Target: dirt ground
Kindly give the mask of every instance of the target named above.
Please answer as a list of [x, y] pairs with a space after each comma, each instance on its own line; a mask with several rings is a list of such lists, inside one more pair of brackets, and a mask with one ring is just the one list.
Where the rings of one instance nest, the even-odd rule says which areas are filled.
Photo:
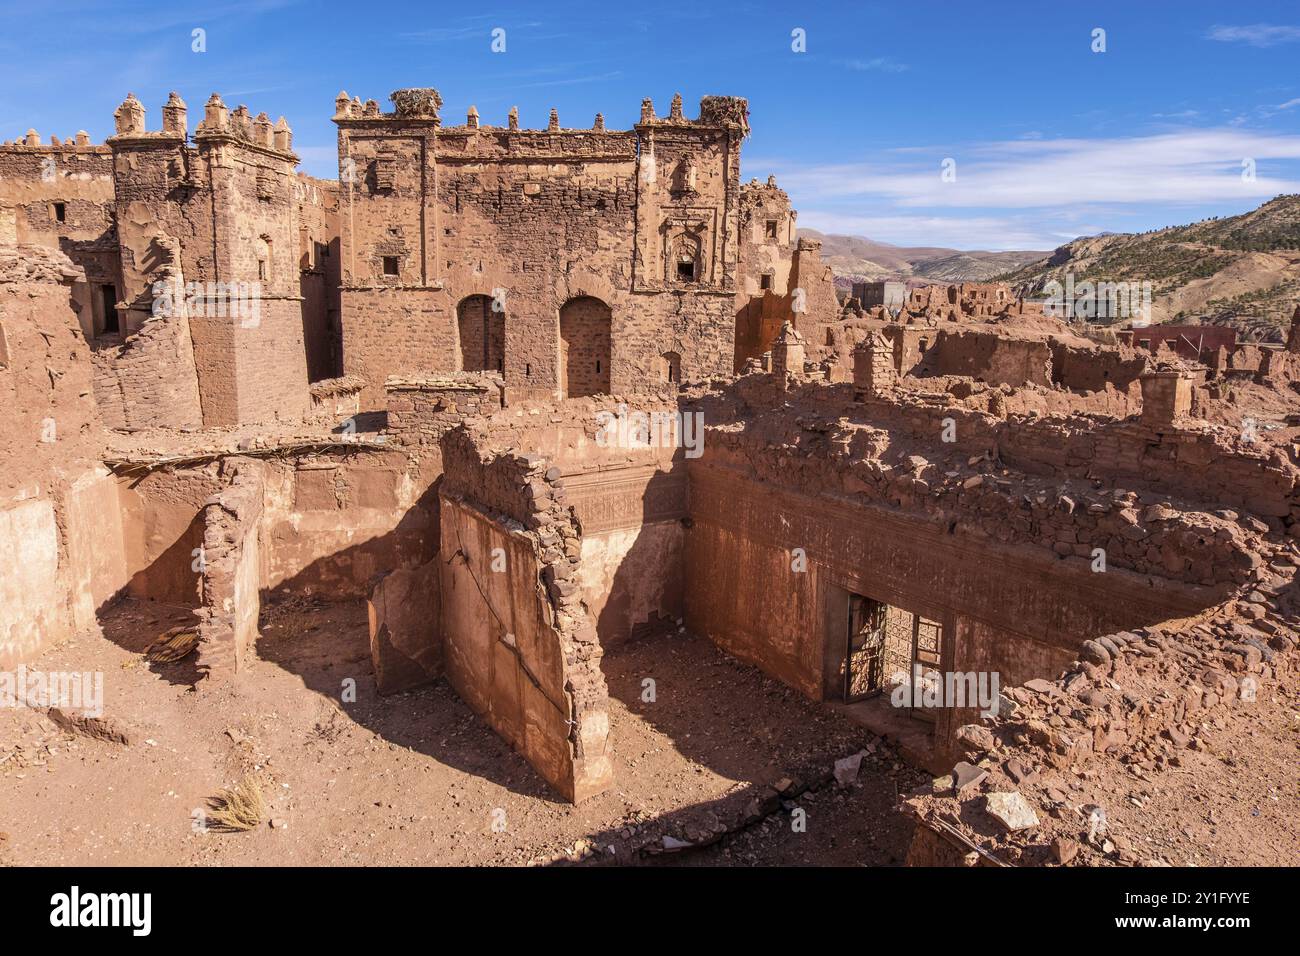
[[[897, 865], [905, 855], [911, 824], [894, 809], [899, 794], [929, 780], [861, 727], [687, 634], [664, 634], [616, 647], [605, 656], [616, 763], [615, 788], [576, 807], [555, 799], [529, 765], [474, 716], [445, 682], [383, 699], [374, 694], [363, 603], [330, 605], [290, 597], [264, 607], [257, 658], [237, 683], [194, 690], [193, 657], [171, 664], [149, 664], [141, 652], [161, 631], [190, 619], [189, 610], [125, 599], [104, 613], [105, 637], [84, 638], [50, 649], [28, 669], [103, 672], [105, 716], [127, 722], [134, 741], [125, 746], [66, 733], [34, 709], [0, 710], [0, 863], [15, 865], [276, 865], [527, 865], [569, 857], [588, 863], [641, 861], [628, 850], [667, 835], [684, 836], [715, 803], [870, 748], [856, 787], [827, 786], [787, 802], [763, 823], [703, 848], [645, 859], [658, 865]], [[200, 825], [212, 795], [253, 774], [270, 804], [268, 823], [248, 832], [225, 833]], [[348, 678], [356, 681], [356, 702], [339, 699]], [[646, 677], [654, 680], [654, 701], [642, 700]]]

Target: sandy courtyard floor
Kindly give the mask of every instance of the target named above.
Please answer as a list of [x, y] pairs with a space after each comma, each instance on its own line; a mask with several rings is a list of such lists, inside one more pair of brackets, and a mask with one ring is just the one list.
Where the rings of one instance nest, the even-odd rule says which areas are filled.
[[[687, 634], [661, 635], [614, 647], [605, 657], [616, 762], [615, 788], [576, 807], [555, 798], [527, 763], [484, 725], [445, 683], [381, 699], [374, 692], [363, 603], [331, 605], [291, 598], [264, 607], [256, 659], [237, 683], [194, 691], [193, 658], [161, 666], [146, 662], [141, 652], [157, 634], [190, 618], [188, 610], [124, 599], [104, 614], [105, 638], [83, 638], [51, 649], [28, 668], [103, 672], [105, 716], [127, 722], [134, 739], [128, 747], [64, 732], [37, 710], [0, 710], [0, 863], [95, 865], [403, 865], [525, 865], [584, 855], [587, 863], [640, 861], [630, 850], [668, 836], [690, 838], [714, 805], [832, 764], [836, 759], [869, 747], [857, 787], [824, 787], [787, 802], [762, 824], [705, 849], [653, 857], [654, 863], [730, 864], [897, 865], [905, 855], [911, 825], [894, 809], [899, 794], [928, 781], [863, 728]], [[269, 823], [249, 832], [223, 833], [196, 825], [214, 793], [254, 774], [270, 804]], [[347, 678], [356, 681], [356, 703], [339, 701]], [[645, 677], [655, 679], [655, 702], [641, 701]]]

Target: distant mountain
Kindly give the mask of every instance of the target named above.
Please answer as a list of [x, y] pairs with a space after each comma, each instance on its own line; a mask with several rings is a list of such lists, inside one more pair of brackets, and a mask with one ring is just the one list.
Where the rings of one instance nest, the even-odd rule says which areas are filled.
[[1217, 324], [1231, 324], [1246, 332], [1277, 340], [1279, 327], [1288, 322], [1300, 292], [1300, 195], [1281, 195], [1247, 213], [1137, 234], [1113, 233], [1078, 239], [1056, 249], [1049, 258], [1013, 269], [997, 278], [1015, 285], [1028, 295], [1040, 293], [1048, 281], [1064, 282], [1069, 273], [1077, 286], [1080, 282], [1124, 281], [1152, 283], [1153, 321], [1198, 317]]
[[1046, 258], [1050, 253], [1046, 251], [1024, 251], [1002, 252], [965, 251], [942, 247], [903, 247], [874, 241], [863, 237], [828, 234], [809, 229], [799, 229], [800, 236], [822, 240], [822, 260], [831, 266], [839, 285], [846, 286], [855, 280], [901, 279], [925, 282], [985, 281], [995, 275], [1018, 269], [1027, 263]]

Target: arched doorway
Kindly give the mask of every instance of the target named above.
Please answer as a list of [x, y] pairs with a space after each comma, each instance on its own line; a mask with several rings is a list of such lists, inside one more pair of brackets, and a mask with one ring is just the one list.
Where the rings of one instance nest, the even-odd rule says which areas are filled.
[[610, 393], [611, 324], [612, 316], [609, 306], [599, 299], [587, 295], [569, 301], [560, 309], [559, 381], [566, 397], [574, 397]]
[[492, 309], [493, 299], [486, 295], [472, 295], [462, 300], [457, 309], [458, 334], [460, 347], [460, 369], [464, 371], [504, 371], [504, 342], [505, 312]]

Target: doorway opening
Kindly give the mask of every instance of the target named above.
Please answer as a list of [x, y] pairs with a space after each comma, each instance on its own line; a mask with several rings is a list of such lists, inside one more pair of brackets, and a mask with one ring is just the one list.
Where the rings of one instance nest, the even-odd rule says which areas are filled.
[[[922, 722], [932, 729], [938, 713], [934, 708], [919, 705], [927, 687], [942, 686], [941, 658], [944, 626], [917, 613], [848, 591], [842, 699], [847, 704], [878, 700], [881, 705]], [[894, 706], [894, 691], [900, 687], [906, 688], [900, 708]]]

